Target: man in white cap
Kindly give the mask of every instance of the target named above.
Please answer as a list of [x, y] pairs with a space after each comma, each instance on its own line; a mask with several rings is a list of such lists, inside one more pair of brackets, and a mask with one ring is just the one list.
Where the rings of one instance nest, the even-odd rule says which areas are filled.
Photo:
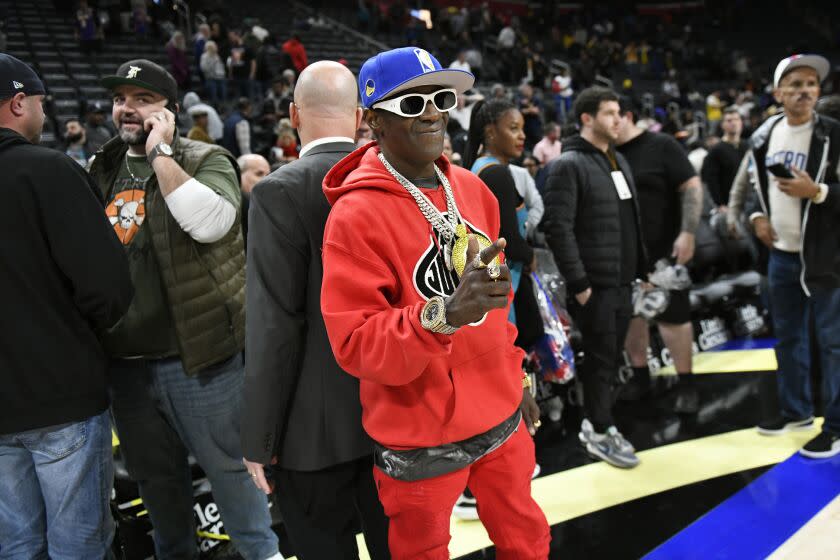
[[779, 416], [761, 423], [757, 429], [764, 435], [777, 435], [793, 430], [813, 429], [813, 405], [810, 384], [810, 361], [809, 324], [812, 316], [823, 379], [824, 421], [821, 433], [805, 445], [801, 453], [810, 458], [824, 458], [840, 453], [840, 321], [840, 232], [837, 227], [840, 209], [840, 122], [815, 114], [814, 108], [820, 93], [820, 84], [830, 72], [829, 60], [817, 55], [795, 55], [780, 61], [774, 75], [775, 99], [783, 105], [784, 112], [767, 120], [752, 136], [749, 150], [741, 164], [730, 194], [730, 223], [734, 223], [751, 182], [756, 194], [748, 214], [754, 233], [770, 252], [768, 266], [769, 296], [777, 342], [776, 349], [780, 406]]

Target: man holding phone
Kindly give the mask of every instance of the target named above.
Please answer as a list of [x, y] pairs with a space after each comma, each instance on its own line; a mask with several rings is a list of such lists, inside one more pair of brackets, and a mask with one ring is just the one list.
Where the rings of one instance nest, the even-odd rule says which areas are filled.
[[756, 195], [748, 212], [754, 233], [770, 251], [768, 270], [770, 304], [777, 338], [778, 384], [781, 409], [778, 417], [761, 423], [757, 429], [764, 435], [777, 435], [793, 430], [807, 430], [813, 427], [813, 404], [809, 378], [810, 362], [809, 323], [812, 317], [823, 378], [824, 422], [821, 433], [805, 445], [800, 453], [811, 458], [824, 458], [840, 453], [840, 323], [836, 320], [840, 312], [840, 235], [836, 224], [840, 218], [840, 122], [813, 113], [822, 82], [831, 70], [828, 60], [819, 55], [795, 55], [779, 62], [774, 75], [775, 98], [783, 105], [784, 113], [768, 120], [752, 135], [750, 149], [736, 176], [730, 198], [730, 224], [739, 211], [747, 182], [753, 181]]
[[126, 251], [135, 296], [125, 316], [102, 337], [108, 361], [113, 415], [128, 473], [136, 481], [153, 525], [156, 558], [197, 558], [189, 453], [193, 455], [208, 477], [227, 532], [241, 555], [248, 560], [281, 559], [265, 496], [252, 483], [242, 460], [239, 431], [244, 365], [242, 354], [245, 335], [245, 258], [240, 217], [241, 196], [236, 162], [225, 148], [178, 137], [175, 123], [177, 87], [173, 76], [152, 61], [137, 59], [122, 64], [114, 75], [103, 78], [102, 85], [113, 92], [113, 120], [120, 134], [99, 149], [89, 171], [105, 197], [107, 217]]

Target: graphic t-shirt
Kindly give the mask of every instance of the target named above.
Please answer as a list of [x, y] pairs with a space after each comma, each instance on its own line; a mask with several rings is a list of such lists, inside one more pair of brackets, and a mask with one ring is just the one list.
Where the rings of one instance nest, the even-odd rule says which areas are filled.
[[[774, 175], [768, 172], [768, 199], [771, 223], [779, 238], [774, 243], [774, 248], [789, 252], [799, 252], [801, 241], [801, 220], [802, 206], [801, 199], [790, 196], [779, 190], [777, 181]], [[790, 126], [785, 117], [773, 128], [765, 161], [767, 166], [777, 163], [783, 164], [786, 168], [795, 167], [803, 171], [806, 167], [813, 129], [813, 120], [801, 125]]]
[[[106, 214], [126, 252], [135, 293], [127, 314], [104, 337], [103, 342], [110, 356], [128, 358], [135, 357], [158, 358], [173, 356], [178, 354], [173, 323], [149, 229], [146, 223], [146, 201], [151, 192], [147, 191], [148, 178], [154, 173], [145, 156], [129, 156], [121, 167], [106, 207]], [[162, 196], [160, 192], [154, 192], [154, 196]]]

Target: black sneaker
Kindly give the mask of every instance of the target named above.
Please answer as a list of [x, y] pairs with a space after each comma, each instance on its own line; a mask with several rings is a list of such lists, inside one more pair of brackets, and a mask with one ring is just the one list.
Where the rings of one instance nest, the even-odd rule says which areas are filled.
[[840, 452], [840, 435], [833, 434], [823, 431], [807, 443], [799, 452], [806, 457], [817, 459], [832, 457]]
[[758, 425], [757, 430], [761, 435], [781, 435], [790, 431], [804, 431], [813, 428], [814, 417], [809, 417], [804, 419], [794, 420], [782, 417], [779, 417], [772, 420], [762, 422]]
[[632, 402], [642, 400], [649, 396], [650, 392], [649, 385], [645, 386], [642, 382], [637, 381], [635, 377], [633, 377], [625, 384], [617, 388], [618, 394], [618, 400], [625, 402]]

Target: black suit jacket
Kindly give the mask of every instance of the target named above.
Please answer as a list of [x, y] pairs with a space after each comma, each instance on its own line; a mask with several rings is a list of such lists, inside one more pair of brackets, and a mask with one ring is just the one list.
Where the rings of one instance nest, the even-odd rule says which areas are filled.
[[372, 454], [372, 442], [362, 428], [359, 381], [339, 368], [333, 356], [320, 309], [320, 296], [323, 272], [321, 253], [324, 229], [330, 207], [322, 191], [323, 178], [332, 166], [355, 148], [350, 142], [336, 142], [316, 146], [302, 158], [278, 169], [255, 186], [250, 199], [247, 274], [247, 308], [246, 371], [241, 435], [244, 458], [267, 465], [275, 454], [281, 468], [304, 471], [314, 471]]

